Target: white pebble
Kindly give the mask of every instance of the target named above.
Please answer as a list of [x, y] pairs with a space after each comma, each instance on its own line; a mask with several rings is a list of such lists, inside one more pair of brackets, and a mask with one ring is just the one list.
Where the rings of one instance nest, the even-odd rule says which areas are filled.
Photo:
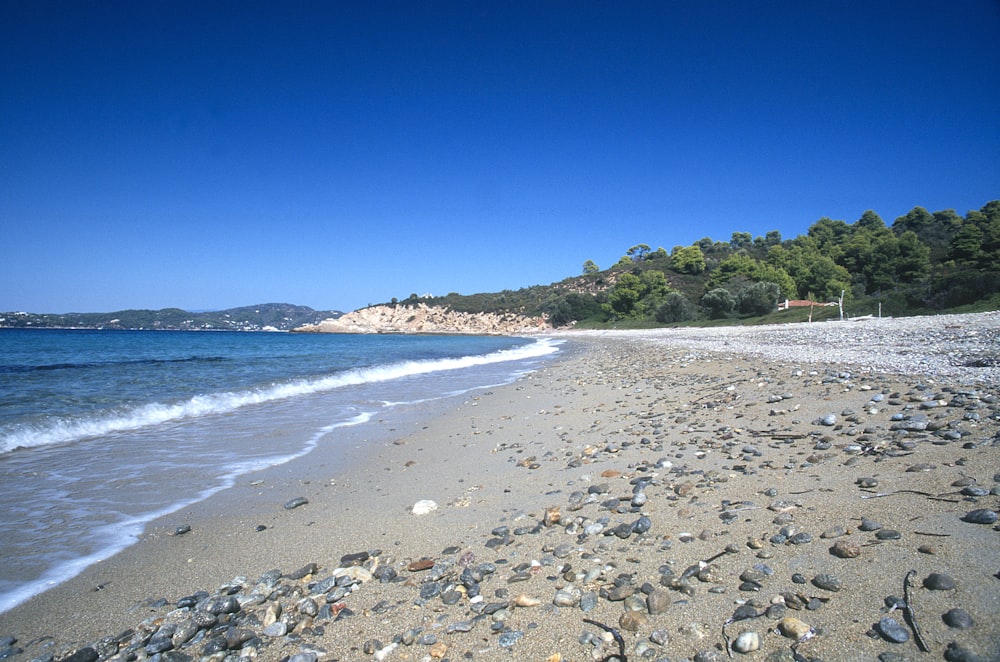
[[413, 515], [425, 515], [438, 509], [438, 505], [433, 500], [418, 500], [413, 506], [411, 511]]

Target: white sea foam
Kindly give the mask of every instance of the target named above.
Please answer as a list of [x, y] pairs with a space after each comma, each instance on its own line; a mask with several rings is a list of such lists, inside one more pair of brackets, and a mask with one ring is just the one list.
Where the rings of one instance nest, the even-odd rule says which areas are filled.
[[113, 556], [136, 542], [148, 523], [176, 512], [208, 498], [221, 491], [234, 486], [238, 478], [244, 475], [289, 462], [307, 454], [315, 448], [322, 438], [339, 428], [363, 424], [371, 420], [372, 414], [365, 411], [347, 420], [333, 423], [318, 429], [297, 452], [266, 458], [260, 458], [231, 464], [225, 467], [215, 484], [201, 491], [191, 498], [174, 502], [159, 509], [94, 528], [90, 537], [101, 542], [100, 546], [88, 554], [51, 565], [38, 579], [21, 584], [0, 594], [0, 613], [7, 611], [35, 596], [78, 575], [89, 566]]
[[209, 415], [228, 413], [245, 407], [357, 385], [386, 381], [441, 371], [459, 370], [477, 366], [542, 357], [558, 351], [559, 340], [540, 339], [522, 346], [486, 354], [443, 359], [408, 361], [350, 370], [323, 377], [296, 380], [244, 391], [203, 394], [178, 403], [153, 403], [101, 415], [81, 418], [50, 418], [34, 424], [20, 424], [16, 429], [5, 431], [0, 439], [0, 454], [19, 449], [65, 443], [122, 431], [133, 430], [179, 420]]

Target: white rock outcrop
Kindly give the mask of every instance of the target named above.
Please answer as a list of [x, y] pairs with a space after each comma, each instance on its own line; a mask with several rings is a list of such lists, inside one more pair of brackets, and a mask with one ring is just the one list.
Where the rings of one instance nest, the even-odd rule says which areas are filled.
[[514, 314], [480, 313], [466, 313], [453, 311], [447, 308], [428, 306], [422, 303], [414, 306], [406, 305], [379, 305], [357, 310], [335, 319], [328, 319], [315, 324], [298, 327], [293, 331], [302, 332], [330, 333], [383, 334], [448, 334], [511, 335], [537, 333], [548, 329], [550, 324], [542, 317], [527, 317]]

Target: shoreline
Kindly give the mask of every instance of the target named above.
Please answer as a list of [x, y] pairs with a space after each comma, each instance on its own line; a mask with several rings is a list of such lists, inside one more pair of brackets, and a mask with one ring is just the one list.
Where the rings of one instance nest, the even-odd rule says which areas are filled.
[[[905, 572], [916, 569], [913, 604], [924, 636], [939, 658], [951, 641], [987, 660], [1000, 654], [994, 634], [1000, 630], [996, 526], [961, 521], [970, 510], [997, 510], [998, 406], [993, 370], [972, 389], [959, 378], [846, 372], [842, 366], [806, 363], [793, 357], [772, 360], [684, 345], [674, 331], [555, 334], [574, 341], [564, 356], [513, 383], [444, 402], [432, 414], [384, 421], [378, 439], [351, 438], [344, 467], [333, 469], [323, 448], [301, 459], [245, 477], [236, 486], [148, 526], [138, 544], [0, 616], [0, 636], [16, 636], [17, 660], [62, 655], [130, 628], [138, 632], [183, 618], [176, 601], [201, 589], [213, 594], [227, 582], [242, 599], [254, 595], [259, 578], [276, 567], [285, 575], [276, 585], [287, 632], [274, 636], [258, 632], [251, 647], [262, 661], [313, 653], [318, 660], [370, 659], [400, 641], [383, 659], [493, 659], [588, 660], [615, 649], [606, 632], [582, 621], [590, 618], [621, 631], [631, 660], [652, 649], [652, 659], [726, 659], [725, 639], [754, 631], [760, 651], [735, 657], [758, 660], [788, 654], [794, 640], [771, 631], [790, 616], [815, 628], [796, 650], [828, 659], [877, 659], [880, 654], [920, 655], [912, 634], [904, 644], [867, 634], [885, 616], [906, 626], [900, 612], [883, 613], [885, 597], [902, 593]], [[341, 557], [365, 553], [367, 571], [393, 570], [395, 580], [362, 577], [331, 604], [344, 606], [326, 620], [301, 606], [314, 586], [346, 563]], [[926, 414], [932, 423], [920, 430], [894, 429], [893, 415]], [[965, 630], [947, 626], [941, 618], [949, 609], [965, 609], [975, 623]], [[934, 591], [920, 585], [932, 572], [951, 575], [958, 587]], [[243, 610], [225, 618], [238, 630], [258, 607], [247, 598]], [[955, 495], [964, 476], [987, 491], [981, 496]], [[210, 637], [174, 651], [199, 660]], [[748, 600], [757, 616], [722, 626]], [[409, 511], [421, 499], [435, 500], [438, 509], [419, 517]], [[319, 567], [307, 580], [287, 577], [311, 562]], [[841, 541], [858, 555], [841, 558], [830, 551]], [[461, 572], [470, 568], [482, 575], [472, 588]], [[429, 570], [409, 569], [425, 556], [435, 562]], [[292, 510], [282, 506], [300, 495], [310, 502]], [[839, 590], [820, 580], [819, 575], [834, 575]], [[190, 533], [171, 535], [179, 524], [191, 525]], [[861, 517], [882, 527], [863, 530]], [[817, 422], [832, 413], [832, 426]]]

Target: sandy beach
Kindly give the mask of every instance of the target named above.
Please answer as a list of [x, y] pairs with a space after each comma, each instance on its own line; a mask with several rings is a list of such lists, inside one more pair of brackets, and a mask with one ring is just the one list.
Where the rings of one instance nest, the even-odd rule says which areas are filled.
[[[10, 659], [315, 660], [601, 660], [618, 651], [617, 633], [628, 660], [1000, 660], [1000, 551], [996, 513], [1000, 505], [1000, 365], [996, 353], [1000, 315], [900, 320], [749, 329], [568, 333], [562, 358], [513, 384], [430, 405], [418, 415], [383, 420], [377, 437], [351, 439], [346, 455], [320, 447], [305, 458], [246, 477], [237, 486], [151, 525], [136, 545], [0, 616], [0, 658]], [[427, 514], [414, 514], [414, 504], [430, 500]]]

